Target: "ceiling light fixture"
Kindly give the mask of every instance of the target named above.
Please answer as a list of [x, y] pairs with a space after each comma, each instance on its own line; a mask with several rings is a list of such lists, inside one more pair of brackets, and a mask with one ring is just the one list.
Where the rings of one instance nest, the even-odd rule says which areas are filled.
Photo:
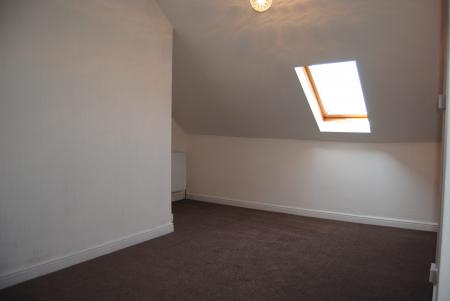
[[254, 10], [258, 12], [262, 12], [266, 11], [270, 8], [272, 4], [272, 0], [250, 0], [250, 3]]

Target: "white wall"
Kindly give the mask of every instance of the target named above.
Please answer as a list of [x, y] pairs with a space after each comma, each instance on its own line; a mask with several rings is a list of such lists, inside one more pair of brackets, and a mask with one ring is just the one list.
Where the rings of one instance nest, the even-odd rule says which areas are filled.
[[[437, 283], [435, 283], [433, 293], [433, 300], [442, 301], [446, 301], [450, 300], [450, 272], [450, 131], [449, 127], [450, 117], [450, 110], [448, 104], [444, 115], [443, 138], [443, 182], [441, 210], [440, 220], [441, 224], [438, 238], [436, 260], [438, 271]], [[446, 10], [445, 13], [446, 24], [445, 31], [446, 40], [444, 72], [445, 76], [444, 85], [444, 93], [447, 97], [447, 104], [450, 87], [450, 26], [449, 22], [450, 12], [449, 0], [444, 1]]]
[[[189, 137], [183, 128], [172, 118], [172, 192], [172, 201], [176, 201], [185, 199], [185, 190], [187, 178], [186, 169], [187, 153], [188, 149]], [[184, 187], [181, 191], [181, 187]]]
[[[211, 200], [228, 204], [324, 217], [431, 230], [435, 229], [439, 216], [439, 181], [440, 145], [436, 143], [400, 143], [388, 144], [320, 142], [271, 139], [259, 139], [190, 135], [188, 169], [188, 192], [193, 199]], [[329, 213], [344, 213], [345, 215], [334, 215]]]
[[[449, 128], [450, 110], [447, 108], [445, 115], [443, 139], [444, 147], [444, 159], [443, 166], [444, 170], [443, 175], [443, 188], [441, 208], [440, 226], [438, 238], [436, 262], [438, 270], [437, 284], [435, 284], [433, 294], [433, 300], [442, 301], [446, 301], [450, 300], [450, 287], [448, 284], [450, 281], [450, 144], [450, 132]], [[446, 85], [448, 90], [450, 86], [450, 77], [448, 77]], [[446, 66], [446, 72], [450, 70], [449, 66]], [[448, 57], [450, 58], [450, 53], [448, 53]]]
[[187, 152], [188, 148], [189, 137], [188, 136], [184, 129], [173, 119], [172, 120], [172, 151], [175, 152]]
[[1, 287], [143, 240], [171, 231], [170, 189], [172, 28], [153, 0], [96, 0], [92, 1], [74, 0], [67, 1], [51, 0], [34, 1], [24, 0], [6, 0], [0, 2], [0, 278]]

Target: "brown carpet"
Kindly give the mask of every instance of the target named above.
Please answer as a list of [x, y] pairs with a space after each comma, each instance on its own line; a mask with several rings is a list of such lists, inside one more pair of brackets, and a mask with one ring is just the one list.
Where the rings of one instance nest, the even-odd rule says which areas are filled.
[[174, 204], [175, 233], [89, 261], [43, 277], [0, 291], [0, 300], [156, 300], [253, 300], [257, 301], [270, 300], [334, 300], [363, 300], [398, 301], [431, 300], [432, 288], [427, 281], [429, 265], [434, 259], [436, 239], [436, 233], [431, 233], [332, 221], [209, 204], [192, 201], [182, 201]]

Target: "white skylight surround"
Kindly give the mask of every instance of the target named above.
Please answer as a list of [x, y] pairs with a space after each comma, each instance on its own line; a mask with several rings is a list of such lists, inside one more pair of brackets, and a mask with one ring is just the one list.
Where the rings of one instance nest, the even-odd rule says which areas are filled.
[[333, 63], [316, 65], [295, 68], [297, 74], [319, 128], [320, 132], [341, 132], [370, 133], [370, 124], [367, 116], [367, 112], [357, 66], [355, 61]]

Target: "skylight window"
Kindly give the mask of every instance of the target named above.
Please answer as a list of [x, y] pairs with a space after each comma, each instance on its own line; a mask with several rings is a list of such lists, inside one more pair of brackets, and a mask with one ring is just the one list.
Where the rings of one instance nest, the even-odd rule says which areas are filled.
[[316, 65], [295, 68], [297, 74], [319, 128], [320, 132], [347, 132], [370, 133], [370, 126], [357, 66], [355, 61], [342, 62]]

